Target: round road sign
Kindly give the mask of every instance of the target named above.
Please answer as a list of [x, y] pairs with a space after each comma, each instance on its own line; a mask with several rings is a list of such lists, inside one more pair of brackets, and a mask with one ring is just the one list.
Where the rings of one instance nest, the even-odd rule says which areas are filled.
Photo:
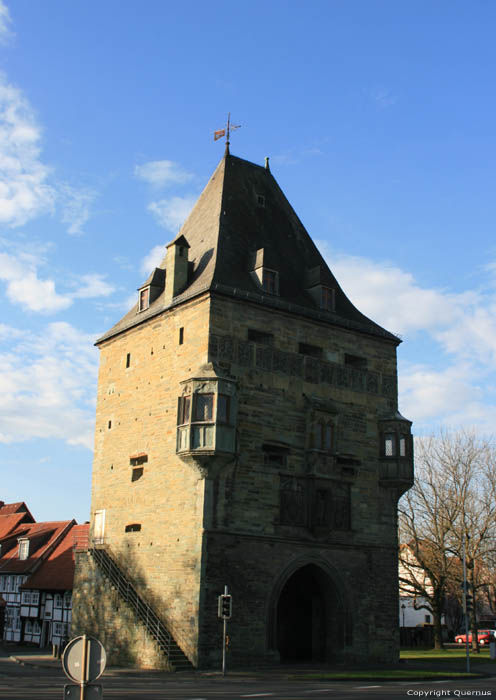
[[[68, 643], [64, 651], [62, 659], [63, 670], [68, 678], [78, 683], [85, 682], [89, 683], [99, 678], [102, 674], [106, 665], [106, 654], [103, 645], [96, 638], [83, 635], [72, 640]], [[84, 659], [86, 659], [85, 669], [83, 669]]]

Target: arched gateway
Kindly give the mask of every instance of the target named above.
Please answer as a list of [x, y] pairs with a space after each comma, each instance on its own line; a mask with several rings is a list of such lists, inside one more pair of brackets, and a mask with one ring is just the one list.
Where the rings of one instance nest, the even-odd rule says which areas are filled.
[[351, 642], [350, 635], [351, 628], [348, 610], [342, 588], [323, 567], [315, 563], [307, 563], [286, 572], [281, 578], [275, 588], [272, 598], [272, 612], [269, 645], [278, 652], [281, 661], [325, 661], [333, 658]]

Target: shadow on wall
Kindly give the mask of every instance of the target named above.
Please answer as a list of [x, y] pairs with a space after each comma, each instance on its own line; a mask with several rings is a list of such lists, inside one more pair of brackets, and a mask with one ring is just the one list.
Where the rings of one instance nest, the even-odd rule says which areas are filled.
[[[105, 647], [109, 664], [120, 665], [135, 665], [152, 668], [168, 668], [166, 657], [158, 651], [155, 641], [136, 616], [131, 606], [127, 604], [113, 587], [89, 553], [76, 553], [76, 570], [74, 587], [72, 637], [86, 633], [99, 639]], [[168, 609], [164, 601], [152, 593], [147, 584], [147, 576], [144, 569], [137, 562], [134, 542], [117, 554], [109, 552], [127, 579], [134, 587], [140, 596], [153, 610], [174, 636], [174, 631], [168, 624]]]

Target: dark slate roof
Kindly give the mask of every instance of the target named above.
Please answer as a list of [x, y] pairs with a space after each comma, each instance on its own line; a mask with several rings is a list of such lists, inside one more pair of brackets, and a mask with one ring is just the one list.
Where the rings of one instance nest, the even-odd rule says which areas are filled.
[[[137, 304], [111, 329], [99, 339], [98, 343], [142, 322], [167, 308], [178, 304], [206, 291], [240, 298], [272, 308], [284, 310], [387, 339], [397, 344], [401, 340], [364, 316], [348, 299], [275, 180], [269, 169], [228, 154], [220, 162], [175, 240], [185, 238], [190, 247], [189, 254], [191, 269], [188, 284], [172, 302], [165, 306], [162, 293], [152, 302], [147, 310], [138, 313]], [[267, 266], [279, 272], [279, 295], [275, 297], [262, 291], [251, 273], [256, 251], [263, 248]], [[310, 278], [335, 290], [335, 313], [321, 310], [307, 290]], [[258, 205], [257, 194], [265, 198], [265, 206]], [[159, 269], [166, 269], [164, 259]]]

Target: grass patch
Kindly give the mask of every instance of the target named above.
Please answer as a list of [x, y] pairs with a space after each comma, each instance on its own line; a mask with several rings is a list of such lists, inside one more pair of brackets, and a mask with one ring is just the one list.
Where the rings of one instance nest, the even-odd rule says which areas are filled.
[[479, 677], [481, 674], [461, 672], [438, 671], [407, 669], [409, 670], [397, 669], [392, 669], [388, 670], [376, 670], [356, 671], [320, 673], [312, 673], [292, 676], [293, 679], [300, 680], [355, 680], [366, 681], [411, 680], [448, 679], [458, 679]]
[[[465, 662], [466, 658], [466, 654], [465, 647], [458, 648], [449, 648], [440, 650], [432, 649], [405, 649], [400, 652], [400, 659], [408, 661], [421, 661], [439, 663], [443, 664], [447, 662], [452, 663], [456, 663]], [[489, 649], [485, 648], [478, 653], [470, 653], [470, 662], [481, 663], [491, 663]]]

